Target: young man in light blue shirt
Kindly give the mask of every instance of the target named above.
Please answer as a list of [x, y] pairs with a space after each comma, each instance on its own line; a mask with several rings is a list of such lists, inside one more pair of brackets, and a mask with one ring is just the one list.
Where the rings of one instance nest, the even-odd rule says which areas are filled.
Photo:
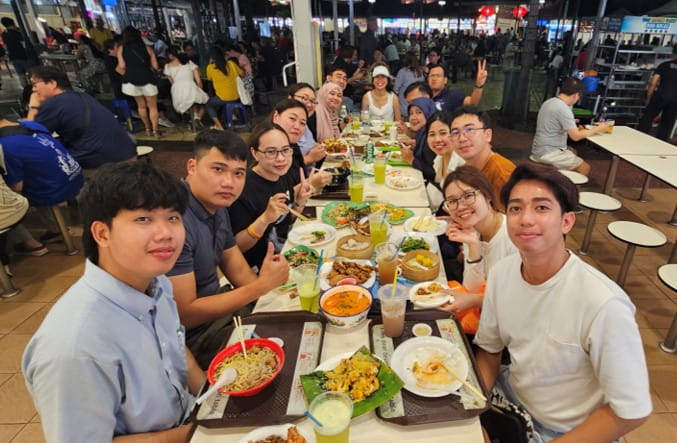
[[103, 165], [88, 186], [80, 202], [84, 223], [83, 241], [87, 260], [84, 274], [61, 298], [51, 310], [25, 350], [22, 367], [26, 382], [40, 416], [44, 433], [48, 442], [92, 442], [115, 441], [124, 436], [124, 441], [188, 442], [190, 426], [184, 424], [205, 377], [185, 345], [184, 329], [180, 322], [170, 283], [163, 274], [172, 268], [182, 248], [185, 236], [182, 216], [187, 204], [187, 191], [178, 180], [151, 165], [141, 162]]

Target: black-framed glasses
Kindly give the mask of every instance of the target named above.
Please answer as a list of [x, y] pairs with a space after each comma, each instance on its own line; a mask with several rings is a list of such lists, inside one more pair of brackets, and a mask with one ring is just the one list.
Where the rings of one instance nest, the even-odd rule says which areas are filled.
[[460, 201], [466, 206], [472, 205], [476, 202], [476, 198], [478, 191], [474, 191], [469, 191], [464, 193], [461, 197], [457, 198], [452, 198], [446, 199], [444, 203], [445, 207], [449, 210], [454, 210], [458, 208]]
[[263, 150], [255, 149], [264, 155], [266, 159], [270, 160], [274, 160], [279, 156], [277, 155], [282, 155], [282, 157], [289, 157], [292, 155], [293, 149], [288, 147], [280, 150], [274, 149], [267, 149]]
[[315, 99], [310, 98], [309, 96], [303, 95], [293, 95], [293, 99], [294, 98], [303, 102], [306, 103], [318, 104], [318, 101]]
[[477, 128], [471, 127], [467, 127], [465, 128], [452, 130], [450, 134], [452, 138], [458, 138], [462, 134], [467, 137], [471, 135], [474, 131], [478, 131], [487, 129], [489, 128], [483, 127]]

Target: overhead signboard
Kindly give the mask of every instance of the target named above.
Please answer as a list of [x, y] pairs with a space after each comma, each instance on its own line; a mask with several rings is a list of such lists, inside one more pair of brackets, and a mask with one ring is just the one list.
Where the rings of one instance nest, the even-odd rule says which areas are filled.
[[635, 16], [628, 16], [623, 19], [621, 27], [621, 32], [628, 33], [657, 34], [677, 34], [677, 18], [673, 17], [657, 17]]

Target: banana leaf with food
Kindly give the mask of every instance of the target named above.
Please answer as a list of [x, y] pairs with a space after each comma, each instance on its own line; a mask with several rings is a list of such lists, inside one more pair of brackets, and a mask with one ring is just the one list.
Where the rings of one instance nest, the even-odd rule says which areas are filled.
[[357, 417], [382, 405], [398, 393], [405, 384], [390, 367], [372, 354], [364, 345], [348, 358], [340, 361], [335, 367], [325, 371], [316, 371], [309, 374], [300, 376], [304, 391], [309, 403], [319, 394], [329, 391], [340, 391], [349, 395], [353, 400], [354, 406], [353, 417]]

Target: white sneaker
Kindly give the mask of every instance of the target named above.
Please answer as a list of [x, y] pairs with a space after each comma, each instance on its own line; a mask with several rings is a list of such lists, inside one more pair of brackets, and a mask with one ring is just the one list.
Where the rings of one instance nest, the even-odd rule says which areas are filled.
[[160, 117], [158, 121], [158, 123], [159, 125], [164, 127], [171, 128], [175, 126], [173, 123], [166, 118], [162, 117]]

